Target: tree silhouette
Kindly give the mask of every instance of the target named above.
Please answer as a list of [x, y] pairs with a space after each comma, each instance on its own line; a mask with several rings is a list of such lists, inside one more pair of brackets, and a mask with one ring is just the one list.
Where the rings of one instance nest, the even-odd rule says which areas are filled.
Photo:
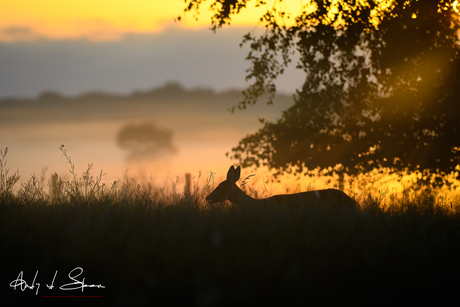
[[[276, 90], [274, 81], [290, 63], [294, 51], [301, 55], [296, 67], [306, 72], [305, 82], [294, 97], [296, 104], [284, 112], [277, 122], [265, 122], [263, 128], [241, 140], [238, 146], [232, 149], [232, 156], [244, 166], [262, 164], [283, 172], [295, 165], [299, 169], [343, 165], [343, 170], [351, 173], [378, 167], [437, 169], [446, 171], [455, 167], [459, 162], [460, 132], [460, 112], [457, 105], [460, 100], [459, 6], [457, 1], [442, 0], [434, 1], [354, 1], [312, 0], [305, 5], [299, 15], [294, 17], [276, 5], [271, 6], [260, 20], [265, 27], [265, 33], [258, 37], [250, 33], [244, 36], [242, 44], [249, 44], [251, 49], [247, 57], [251, 64], [246, 78], [254, 81], [244, 93], [246, 98], [236, 106], [241, 110], [257, 101], [265, 91], [269, 94], [267, 103], [271, 103]], [[250, 2], [241, 0], [219, 0], [212, 3], [215, 14], [211, 19], [214, 30], [226, 24]], [[185, 11], [200, 10], [201, 0], [188, 0]], [[283, 23], [288, 19], [295, 21], [288, 26]], [[263, 5], [264, 1], [256, 0], [256, 4]]]
[[176, 147], [172, 144], [172, 132], [157, 128], [153, 123], [147, 122], [148, 123], [134, 124], [129, 124], [123, 127], [117, 134], [117, 142], [119, 146], [129, 152], [128, 161], [152, 161], [173, 154], [177, 151]]

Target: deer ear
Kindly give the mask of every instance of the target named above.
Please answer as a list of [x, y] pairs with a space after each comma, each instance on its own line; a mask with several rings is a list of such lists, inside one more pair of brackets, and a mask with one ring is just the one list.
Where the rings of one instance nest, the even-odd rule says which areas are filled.
[[241, 171], [241, 167], [239, 166], [235, 169], [233, 165], [229, 168], [229, 170], [227, 174], [227, 180], [231, 182], [235, 183], [239, 180]]
[[235, 169], [233, 165], [229, 168], [227, 175], [227, 180], [232, 181], [233, 181], [233, 178], [235, 173]]
[[234, 172], [234, 181], [235, 183], [239, 180], [241, 172], [241, 168], [239, 165]]

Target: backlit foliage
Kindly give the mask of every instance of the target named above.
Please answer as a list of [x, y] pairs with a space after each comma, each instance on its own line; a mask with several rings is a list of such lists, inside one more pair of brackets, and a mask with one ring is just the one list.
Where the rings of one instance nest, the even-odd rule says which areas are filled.
[[[354, 173], [380, 167], [441, 170], [446, 171], [453, 170], [459, 162], [460, 126], [457, 102], [460, 98], [460, 66], [458, 1], [344, 1], [318, 0], [306, 2], [299, 13], [287, 11], [289, 2], [281, 1], [267, 2], [267, 12], [259, 21], [266, 29], [260, 37], [252, 32], [244, 36], [242, 44], [251, 46], [247, 59], [250, 63], [246, 79], [252, 83], [244, 92], [246, 98], [236, 107], [243, 109], [257, 101], [264, 93], [268, 93], [267, 104], [271, 103], [276, 90], [275, 80], [291, 62], [296, 53], [299, 57], [295, 67], [305, 72], [305, 82], [295, 95], [295, 105], [283, 113], [277, 122], [265, 122], [261, 129], [241, 140], [231, 154], [243, 167], [251, 165], [266, 165], [282, 173], [295, 166], [301, 169], [326, 168], [340, 164], [346, 172]], [[216, 12], [211, 22], [215, 28], [224, 25], [251, 1], [217, 1], [213, 8]], [[193, 5], [186, 10], [198, 10], [205, 1], [185, 1]], [[266, 5], [261, 0], [258, 5]]]

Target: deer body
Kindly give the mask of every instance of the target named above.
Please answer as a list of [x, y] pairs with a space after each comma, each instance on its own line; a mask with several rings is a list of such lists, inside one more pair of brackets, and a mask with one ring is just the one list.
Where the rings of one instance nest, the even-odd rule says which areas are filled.
[[241, 171], [240, 165], [235, 170], [234, 166], [231, 166], [227, 174], [227, 180], [223, 181], [216, 189], [207, 196], [206, 200], [211, 204], [228, 200], [233, 204], [242, 206], [246, 205], [267, 204], [285, 205], [298, 204], [296, 205], [319, 203], [331, 204], [335, 205], [342, 204], [351, 208], [356, 206], [356, 202], [342, 191], [335, 189], [329, 189], [305, 192], [293, 194], [276, 195], [263, 199], [255, 199], [245, 193], [235, 185], [238, 180], [239, 180]]

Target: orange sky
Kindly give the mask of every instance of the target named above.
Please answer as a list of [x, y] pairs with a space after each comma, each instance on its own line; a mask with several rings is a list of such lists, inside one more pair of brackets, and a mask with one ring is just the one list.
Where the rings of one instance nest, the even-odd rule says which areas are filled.
[[[119, 39], [126, 33], [147, 33], [156, 32], [174, 24], [174, 19], [180, 15], [184, 18], [183, 10], [185, 6], [184, 0], [134, 0], [128, 1], [122, 0], [0, 0], [0, 41], [9, 42], [41, 38], [56, 39], [67, 39], [84, 38], [92, 40], [108, 40]], [[310, 2], [307, 0], [266, 0], [268, 6], [254, 7], [256, 1], [249, 1], [248, 7], [232, 19], [232, 25], [247, 26], [256, 26], [259, 19], [268, 8], [272, 8], [274, 4], [282, 11], [290, 12], [294, 17], [300, 13], [302, 7]], [[189, 28], [210, 27], [210, 13], [208, 9], [213, 0], [206, 0], [202, 5], [198, 22], [193, 17], [194, 13], [188, 13], [180, 24], [180, 26]], [[381, 8], [387, 8], [393, 0], [380, 0]], [[454, 10], [458, 10], [458, 1], [453, 2]]]
[[[32, 40], [41, 37], [55, 39], [78, 38], [87, 38], [93, 40], [110, 40], [119, 38], [128, 32], [135, 33], [144, 33], [155, 32], [173, 24], [175, 18], [183, 14], [185, 4], [183, 0], [171, 0], [167, 1], [157, 0], [46, 0], [0, 0], [0, 41]], [[232, 21], [232, 25], [256, 25], [259, 18], [267, 8], [254, 8], [255, 1], [252, 1], [245, 12], [239, 15]], [[208, 0], [200, 11], [199, 22], [195, 21], [192, 13], [188, 13], [179, 25], [187, 27], [210, 27], [210, 14], [207, 8], [212, 1]], [[301, 0], [289, 0], [282, 3], [284, 9], [299, 12]]]

